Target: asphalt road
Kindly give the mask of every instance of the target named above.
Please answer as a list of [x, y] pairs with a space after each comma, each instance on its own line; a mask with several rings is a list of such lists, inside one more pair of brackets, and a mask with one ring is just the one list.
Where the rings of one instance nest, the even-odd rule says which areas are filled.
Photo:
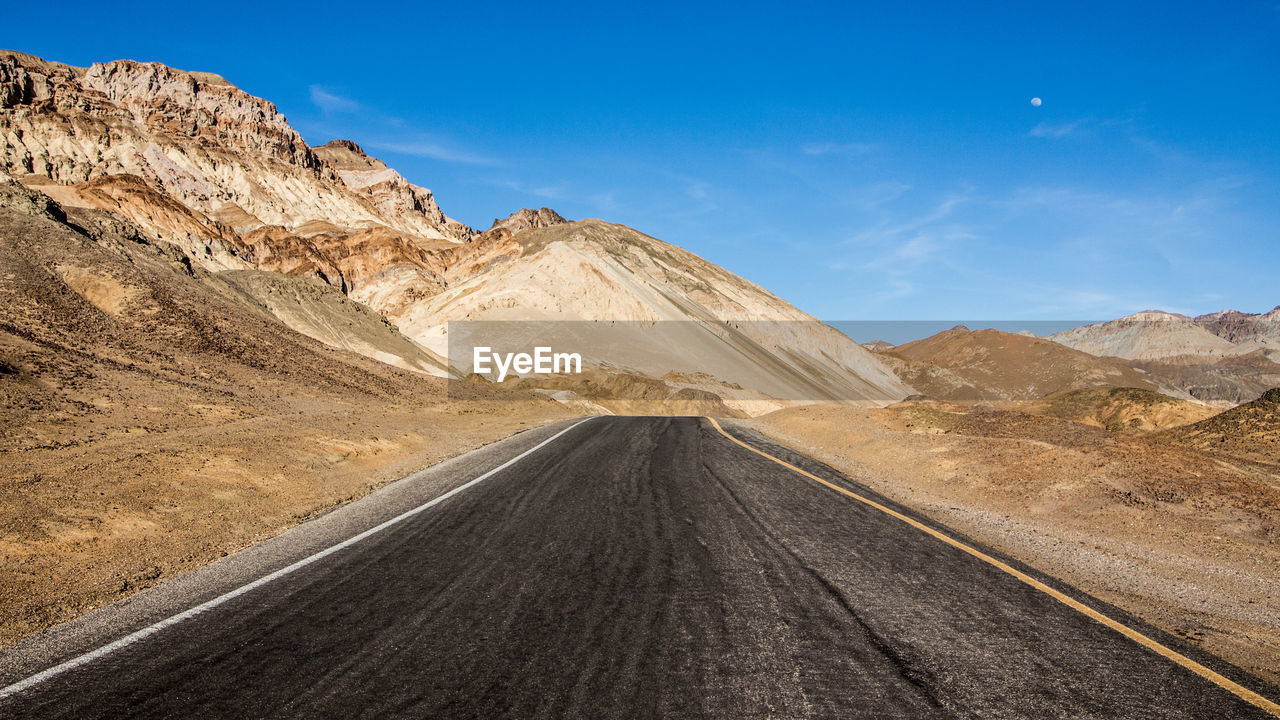
[[[690, 418], [598, 418], [584, 423], [467, 490], [338, 551], [140, 640], [0, 700], [2, 718], [350, 718], [771, 717], [1246, 718], [1271, 716], [1245, 700], [969, 553], [730, 442], [706, 420]], [[816, 463], [741, 431], [736, 434], [838, 485], [898, 507]], [[1195, 652], [1100, 603], [1066, 591], [1183, 653]], [[1219, 663], [1213, 667], [1257, 689], [1257, 684]]]

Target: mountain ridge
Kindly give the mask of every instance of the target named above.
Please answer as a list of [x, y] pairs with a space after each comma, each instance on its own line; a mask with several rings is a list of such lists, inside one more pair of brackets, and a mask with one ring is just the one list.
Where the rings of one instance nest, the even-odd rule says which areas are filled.
[[[17, 53], [0, 51], [0, 170], [67, 205], [115, 213], [158, 240], [171, 243], [192, 262], [210, 273], [264, 271], [318, 280], [385, 317], [408, 340], [443, 357], [441, 343], [451, 320], [486, 318], [501, 310], [509, 319], [626, 319], [694, 321], [710, 328], [693, 336], [708, 351], [730, 337], [740, 362], [722, 389], [728, 393], [743, 377], [770, 387], [774, 393], [884, 405], [904, 398], [911, 391], [870, 352], [767, 291], [695, 255], [634, 230], [598, 220], [570, 223], [550, 208], [520, 209], [480, 233], [445, 216], [430, 191], [411, 183], [350, 139], [310, 147], [270, 102], [247, 94], [218, 76], [180, 71], [160, 64], [120, 60], [77, 69]], [[641, 370], [655, 378], [686, 378], [703, 369], [680, 363], [678, 345], [668, 345], [666, 360], [651, 357]], [[265, 303], [280, 321], [314, 335], [316, 314], [274, 301]], [[319, 302], [327, 296], [296, 288], [284, 292], [296, 302]], [[241, 288], [271, 294], [273, 283], [244, 282]], [[744, 401], [776, 402], [747, 387]], [[707, 390], [701, 378], [682, 387], [695, 394]], [[345, 346], [332, 332], [317, 333], [333, 345]], [[356, 344], [372, 358], [381, 351]]]

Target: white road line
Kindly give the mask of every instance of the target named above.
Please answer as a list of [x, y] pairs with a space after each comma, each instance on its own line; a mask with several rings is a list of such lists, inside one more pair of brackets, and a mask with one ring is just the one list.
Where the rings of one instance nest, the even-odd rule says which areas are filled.
[[224, 594], [123, 637], [97, 649], [78, 656], [1, 689], [0, 699], [19, 693], [55, 676], [91, 662], [207, 611], [355, 544], [383, 530], [420, 513], [462, 492], [520, 461], [591, 418], [586, 418], [564, 429], [533, 447], [466, 483], [423, 504], [341, 542]]

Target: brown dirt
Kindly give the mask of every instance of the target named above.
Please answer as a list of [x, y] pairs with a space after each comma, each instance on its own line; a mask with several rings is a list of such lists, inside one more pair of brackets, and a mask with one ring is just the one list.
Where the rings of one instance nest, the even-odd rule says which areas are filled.
[[1032, 401], [1062, 390], [1103, 385], [1110, 385], [1157, 390], [1167, 389], [1157, 381], [1113, 359], [1096, 357], [1049, 340], [992, 330], [971, 331], [961, 325], [950, 330], [878, 353], [901, 379], [922, 394], [940, 400], [970, 404], [980, 402], [1006, 403]]
[[199, 566], [366, 493], [387, 481], [536, 423], [569, 415], [559, 404], [530, 394], [461, 383], [446, 391], [445, 381], [399, 370], [358, 355], [334, 349], [290, 330], [232, 295], [172, 246], [146, 239], [134, 227], [94, 210], [75, 210], [71, 216], [43, 197], [0, 181], [0, 643], [11, 642]]
[[1280, 465], [1280, 387], [1265, 391], [1258, 399], [1170, 433], [1171, 437], [1185, 444], [1219, 453], [1223, 453], [1246, 459]]
[[1153, 391], [1129, 387], [1100, 386], [1062, 391], [1048, 395], [1040, 401], [1018, 408], [1026, 411], [1073, 421], [1116, 432], [1131, 433], [1148, 432], [1186, 425], [1217, 415], [1219, 410], [1203, 405], [1167, 396]]
[[828, 463], [872, 487], [986, 543], [1189, 640], [1273, 683], [1280, 679], [1280, 465], [1200, 450], [1176, 441], [1167, 432], [1137, 437], [1055, 418], [1002, 410], [963, 410], [935, 405], [907, 405], [880, 411], [818, 405], [784, 410], [747, 422], [776, 439]]
[[1124, 364], [1147, 373], [1185, 391], [1198, 400], [1222, 409], [1231, 407], [1254, 400], [1263, 392], [1280, 384], [1280, 365], [1264, 352], [1258, 351], [1248, 354], [1223, 358], [1211, 361], [1201, 357], [1189, 356], [1169, 358], [1159, 361], [1119, 360]]

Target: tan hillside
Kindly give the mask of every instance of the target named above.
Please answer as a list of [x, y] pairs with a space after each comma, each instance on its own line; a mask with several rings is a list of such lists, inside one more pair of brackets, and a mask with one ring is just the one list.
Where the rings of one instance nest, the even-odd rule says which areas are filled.
[[1197, 447], [1249, 459], [1276, 464], [1280, 464], [1280, 387], [1265, 391], [1258, 399], [1221, 413], [1200, 422], [1171, 431], [1171, 436], [1183, 443]]
[[1269, 388], [1280, 386], [1280, 357], [1274, 352], [1256, 351], [1209, 360], [1185, 356], [1159, 361], [1121, 361], [1126, 365], [1147, 373], [1185, 392], [1199, 401], [1221, 409], [1228, 408], [1254, 400]]
[[1141, 388], [1158, 392], [1177, 392], [1152, 377], [1120, 363], [1090, 355], [1048, 340], [994, 330], [971, 331], [962, 326], [881, 352], [882, 356], [895, 359], [894, 369], [905, 382], [924, 395], [940, 400], [962, 403], [988, 402], [1009, 403], [1032, 401], [1059, 391], [1105, 385]]
[[1228, 340], [1214, 334], [1187, 316], [1157, 311], [1145, 311], [1108, 322], [1090, 325], [1051, 335], [1051, 340], [1096, 356], [1115, 357], [1133, 360], [1162, 360], [1184, 356], [1209, 359], [1239, 354], [1242, 350]]
[[241, 296], [293, 330], [330, 346], [366, 356], [403, 369], [433, 375], [442, 375], [448, 371], [447, 360], [408, 340], [384, 317], [319, 280], [254, 270], [224, 271], [210, 277], [209, 282], [215, 289], [223, 283], [233, 295]]
[[[563, 332], [568, 341], [598, 347], [600, 338], [608, 338], [609, 354], [594, 358], [594, 364], [657, 378], [672, 373], [703, 373], [720, 381], [729, 407], [752, 412], [780, 407], [779, 403], [760, 400], [759, 392], [781, 401], [844, 401], [880, 406], [905, 398], [911, 391], [865, 348], [770, 293], [686, 251], [626, 227], [594, 219], [525, 230], [513, 235], [520, 254], [494, 263], [472, 277], [453, 282], [444, 292], [387, 314], [406, 335], [439, 354], [448, 353], [448, 321], [480, 321], [539, 322], [537, 335], [544, 340]], [[619, 321], [621, 326], [593, 325], [593, 321]], [[729, 385], [739, 385], [743, 392], [737, 395]]]
[[278, 316], [331, 344], [362, 342], [390, 355], [388, 362], [431, 362], [380, 318], [320, 282], [253, 271], [209, 273], [172, 246], [101, 210], [61, 207], [46, 197], [0, 177], [0, 499], [0, 643], [9, 642], [217, 558], [427, 464], [514, 432], [524, 425], [570, 414], [559, 403], [509, 389], [459, 383], [446, 395], [446, 381], [402, 370], [316, 341], [279, 323]]
[[1117, 432], [1147, 432], [1190, 424], [1214, 415], [1218, 411], [1202, 404], [1187, 401], [1145, 389], [1105, 385], [1096, 387], [1065, 390], [1052, 393], [1041, 400], [1019, 407], [1025, 411], [1073, 421]]

